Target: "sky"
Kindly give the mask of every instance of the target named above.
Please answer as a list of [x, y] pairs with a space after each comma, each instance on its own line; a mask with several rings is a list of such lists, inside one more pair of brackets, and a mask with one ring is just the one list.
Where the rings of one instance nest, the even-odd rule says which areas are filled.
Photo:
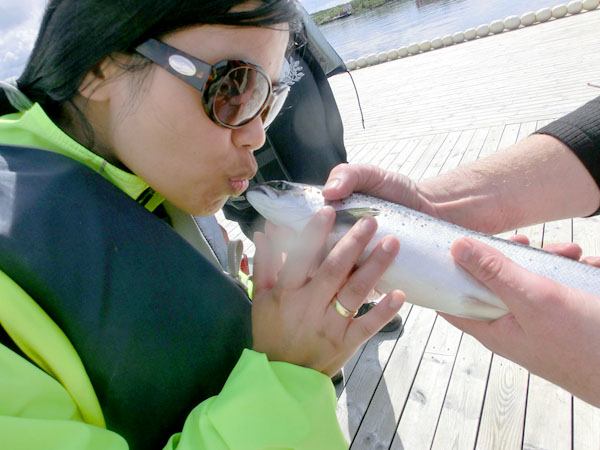
[[[47, 0], [0, 0], [0, 80], [20, 75], [29, 54], [33, 46], [45, 4]], [[349, 0], [300, 0], [301, 4], [311, 13], [345, 3]]]
[[0, 80], [19, 75], [25, 64], [28, 56], [33, 46], [45, 4], [47, 0], [0, 0]]

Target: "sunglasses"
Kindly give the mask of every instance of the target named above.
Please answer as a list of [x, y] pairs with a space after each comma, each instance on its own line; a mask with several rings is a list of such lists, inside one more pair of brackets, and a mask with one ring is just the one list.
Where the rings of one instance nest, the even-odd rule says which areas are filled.
[[290, 88], [288, 84], [272, 84], [268, 75], [263, 68], [251, 62], [243, 60], [225, 60], [211, 65], [163, 42], [155, 39], [149, 39], [136, 48], [136, 52], [165, 69], [201, 92], [204, 109], [211, 120], [219, 126], [234, 129], [243, 127], [260, 115], [265, 129], [270, 125], [282, 108]]

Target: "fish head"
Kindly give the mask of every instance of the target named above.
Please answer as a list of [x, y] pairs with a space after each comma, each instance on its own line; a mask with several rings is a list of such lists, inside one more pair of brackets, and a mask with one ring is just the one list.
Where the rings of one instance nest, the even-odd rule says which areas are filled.
[[321, 190], [323, 187], [285, 181], [269, 181], [254, 185], [246, 191], [246, 199], [260, 214], [275, 225], [288, 227], [298, 231], [303, 229], [315, 213], [325, 205]]

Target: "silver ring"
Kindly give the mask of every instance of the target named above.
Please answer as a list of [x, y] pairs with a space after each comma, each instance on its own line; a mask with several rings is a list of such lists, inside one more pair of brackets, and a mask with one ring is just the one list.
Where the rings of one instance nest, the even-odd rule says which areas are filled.
[[351, 318], [355, 317], [358, 311], [352, 311], [343, 306], [339, 301], [337, 295], [334, 298], [334, 300], [333, 305], [337, 313], [339, 313], [342, 317], [347, 318]]

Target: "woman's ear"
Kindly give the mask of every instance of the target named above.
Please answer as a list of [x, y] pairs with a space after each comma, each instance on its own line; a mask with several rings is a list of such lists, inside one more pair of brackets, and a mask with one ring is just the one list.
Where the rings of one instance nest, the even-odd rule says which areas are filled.
[[104, 102], [110, 100], [112, 88], [110, 81], [122, 71], [115, 62], [113, 58], [109, 56], [97, 64], [87, 73], [79, 87], [78, 91], [80, 95], [90, 101]]

